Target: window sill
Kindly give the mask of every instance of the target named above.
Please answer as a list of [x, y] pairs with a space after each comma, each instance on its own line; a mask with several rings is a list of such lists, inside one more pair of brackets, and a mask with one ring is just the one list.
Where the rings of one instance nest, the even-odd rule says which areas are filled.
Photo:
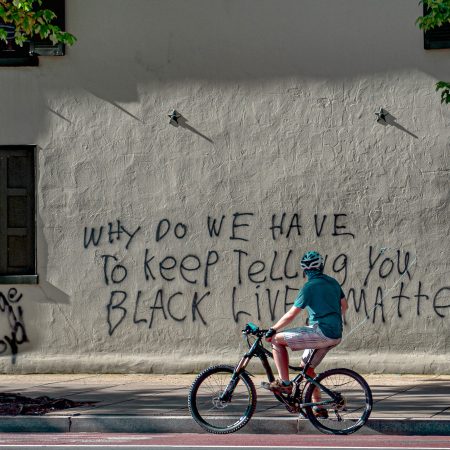
[[429, 50], [448, 49], [450, 48], [450, 41], [435, 41], [427, 42], [427, 40], [424, 44], [424, 49]]
[[0, 59], [0, 67], [8, 67], [31, 66], [38, 66], [39, 64], [39, 60], [37, 56], [12, 57], [7, 57], [1, 56]]
[[7, 285], [16, 284], [38, 284], [39, 279], [38, 275], [0, 275], [0, 285], [2, 285], [9, 284]]

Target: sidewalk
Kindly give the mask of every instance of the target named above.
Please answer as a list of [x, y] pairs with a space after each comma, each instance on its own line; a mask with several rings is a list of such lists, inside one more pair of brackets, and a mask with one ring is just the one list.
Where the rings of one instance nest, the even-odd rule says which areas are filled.
[[[182, 432], [197, 433], [203, 432], [190, 417], [187, 405], [187, 392], [196, 375], [109, 375], [76, 374], [70, 375], [0, 375], [0, 393], [15, 393], [34, 398], [44, 396], [67, 399], [78, 402], [98, 402], [89, 406], [72, 408], [37, 416], [24, 415], [2, 416], [0, 422], [0, 432], [82, 432], [159, 433]], [[373, 391], [374, 407], [369, 423], [358, 433], [419, 434], [450, 435], [450, 376], [402, 375], [364, 375]], [[246, 433], [317, 433], [307, 420], [297, 421], [297, 417], [289, 413], [271, 397], [270, 393], [259, 387], [262, 376], [256, 376], [254, 380], [257, 387], [258, 405], [254, 416], [241, 432]]]

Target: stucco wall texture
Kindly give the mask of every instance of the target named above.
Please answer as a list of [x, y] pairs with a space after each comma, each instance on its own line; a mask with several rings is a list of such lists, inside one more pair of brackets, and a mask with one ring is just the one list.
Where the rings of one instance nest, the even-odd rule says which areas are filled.
[[[41, 57], [39, 68], [0, 68], [0, 144], [36, 144], [37, 242], [38, 285], [0, 285], [0, 291], [14, 310], [16, 318], [1, 309], [1, 372], [191, 372], [216, 362], [236, 362], [245, 347], [240, 331], [248, 320], [268, 328], [290, 307], [304, 281], [298, 262], [305, 250], [315, 249], [327, 256], [325, 271], [341, 282], [350, 304], [342, 344], [328, 355], [321, 367], [348, 366], [364, 372], [450, 373], [449, 181], [450, 107], [441, 105], [433, 85], [450, 74], [450, 51], [424, 51], [422, 34], [413, 23], [422, 10], [414, 0], [283, 0], [132, 0], [70, 0], [66, 13], [67, 28], [79, 41], [60, 58]], [[14, 329], [26, 334], [14, 352], [9, 343]], [[181, 115], [179, 127], [170, 126], [167, 114], [175, 108]], [[387, 124], [377, 123], [375, 114], [382, 106], [389, 114]], [[294, 325], [304, 324], [303, 315]]]

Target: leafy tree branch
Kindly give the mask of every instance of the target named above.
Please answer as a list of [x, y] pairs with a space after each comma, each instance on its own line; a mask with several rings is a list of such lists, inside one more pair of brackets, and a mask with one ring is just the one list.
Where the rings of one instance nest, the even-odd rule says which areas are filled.
[[[431, 30], [436, 27], [439, 27], [447, 23], [450, 23], [450, 0], [421, 0], [419, 3], [426, 6], [426, 14], [417, 18], [416, 23], [420, 29], [426, 31]], [[441, 99], [441, 103], [450, 104], [450, 83], [448, 82], [440, 81], [435, 84], [436, 91], [440, 91]]]
[[[52, 23], [56, 15], [51, 9], [45, 9], [45, 0], [0, 0], [0, 23], [14, 27], [14, 40], [17, 45], [22, 46], [28, 40], [36, 35], [43, 39], [50, 39], [53, 44], [62, 43], [69, 45], [73, 45], [77, 38], [71, 34], [60, 29], [60, 27]], [[0, 26], [0, 41], [8, 42], [8, 32], [5, 28]]]

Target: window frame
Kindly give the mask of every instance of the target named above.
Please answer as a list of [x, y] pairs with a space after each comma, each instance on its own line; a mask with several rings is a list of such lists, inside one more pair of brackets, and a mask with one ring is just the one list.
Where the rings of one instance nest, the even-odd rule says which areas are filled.
[[[13, 43], [15, 50], [5, 50], [1, 48], [2, 43], [0, 43], [0, 67], [35, 66], [39, 66], [39, 56], [65, 56], [65, 45], [61, 43], [54, 44], [48, 39], [41, 40], [39, 36], [35, 35], [24, 43], [22, 48]], [[59, 26], [64, 32], [65, 28], [65, 15], [66, 11], [65, 4], [65, 0], [46, 0], [51, 3], [42, 6], [56, 12], [57, 16], [53, 23]], [[0, 23], [0, 24], [10, 28], [12, 24], [6, 24]]]
[[[434, 28], [423, 32], [424, 42], [424, 49], [428, 50], [449, 49], [450, 47], [450, 22], [448, 22], [439, 27]], [[447, 37], [439, 39], [439, 34], [443, 29], [447, 33]], [[425, 4], [423, 7], [423, 17], [429, 13], [429, 10]]]
[[[0, 266], [2, 271], [0, 273], [0, 284], [37, 284], [39, 280], [37, 273], [36, 217], [36, 146], [32, 145], [0, 145], [0, 154], [7, 151], [7, 156], [0, 161], [0, 179], [0, 183], [4, 183], [0, 187], [0, 220]], [[30, 263], [29, 268], [26, 270], [8, 273], [7, 267], [8, 247], [8, 189], [26, 190], [28, 200], [26, 224], [27, 234], [31, 241], [28, 245], [27, 251]], [[3, 177], [7, 172], [6, 160], [10, 156], [27, 156], [31, 162], [31, 167], [29, 168], [30, 182], [26, 188], [7, 188], [7, 176]]]

